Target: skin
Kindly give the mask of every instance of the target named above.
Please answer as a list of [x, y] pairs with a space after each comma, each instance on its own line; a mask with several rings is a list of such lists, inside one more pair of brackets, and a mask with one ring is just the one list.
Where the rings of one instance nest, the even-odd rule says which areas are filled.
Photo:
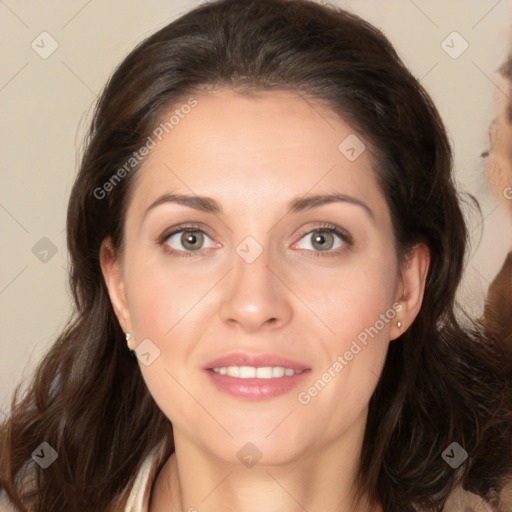
[[[124, 331], [132, 333], [132, 347], [148, 337], [162, 352], [150, 366], [139, 365], [152, 397], [173, 424], [176, 450], [158, 474], [151, 498], [150, 512], [187, 510], [252, 512], [257, 511], [368, 511], [368, 503], [353, 506], [354, 482], [366, 422], [369, 401], [381, 372], [390, 341], [409, 327], [420, 309], [429, 262], [429, 251], [420, 244], [411, 251], [404, 267], [398, 271], [389, 210], [373, 174], [367, 149], [352, 163], [337, 148], [353, 130], [333, 113], [291, 92], [274, 91], [246, 97], [225, 88], [197, 97], [198, 104], [151, 152], [138, 174], [125, 222], [125, 245], [122, 254], [115, 254], [109, 239], [102, 244], [101, 265], [115, 312]], [[302, 387], [280, 396], [263, 400], [243, 400], [216, 390], [202, 368], [212, 359], [236, 350], [244, 352], [273, 353], [304, 363], [312, 371]], [[300, 404], [296, 396], [313, 384], [348, 348], [357, 335], [376, 321], [397, 302], [401, 311], [306, 405]], [[158, 240], [170, 227], [189, 222], [199, 223], [207, 236], [198, 244], [206, 252], [187, 258], [167, 253]], [[215, 198], [224, 211], [216, 215], [173, 203], [160, 204], [144, 217], [145, 210], [160, 196], [170, 191]], [[365, 203], [373, 213], [374, 219], [360, 206], [346, 202], [333, 202], [295, 213], [286, 212], [291, 198], [332, 191], [347, 194]], [[328, 233], [328, 250], [315, 243], [315, 229], [326, 221], [351, 233], [353, 246]], [[247, 263], [235, 250], [247, 236], [253, 237], [264, 251], [253, 263]], [[248, 469], [236, 456], [239, 450], [249, 441], [263, 454], [256, 465]], [[180, 243], [181, 233], [164, 242], [176, 250], [194, 252]]]
[[489, 131], [491, 145], [490, 152], [485, 171], [485, 176], [495, 195], [498, 200], [508, 211], [512, 216], [512, 124], [507, 118], [507, 113], [508, 99], [501, 91], [512, 90], [509, 82], [503, 77], [503, 82], [498, 100], [498, 115], [494, 120]]

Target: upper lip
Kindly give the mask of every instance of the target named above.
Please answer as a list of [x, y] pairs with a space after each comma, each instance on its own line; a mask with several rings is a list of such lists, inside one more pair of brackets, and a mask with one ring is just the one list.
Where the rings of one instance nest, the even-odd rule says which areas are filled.
[[233, 366], [270, 367], [282, 367], [297, 370], [305, 370], [310, 368], [305, 365], [284, 357], [275, 354], [239, 353], [231, 353], [215, 359], [209, 362], [204, 369], [209, 369]]

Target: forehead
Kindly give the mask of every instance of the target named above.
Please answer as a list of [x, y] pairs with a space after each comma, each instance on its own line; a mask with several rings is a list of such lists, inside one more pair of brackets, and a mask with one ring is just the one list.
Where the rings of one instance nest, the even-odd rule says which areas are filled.
[[[288, 91], [267, 91], [248, 96], [224, 88], [193, 97], [198, 103], [179, 119], [155, 146], [138, 172], [134, 196], [141, 205], [155, 199], [155, 194], [178, 190], [183, 193], [204, 194], [219, 198], [220, 202], [238, 202], [246, 205], [279, 202], [298, 194], [338, 191], [364, 197], [373, 202], [377, 210], [386, 206], [375, 179], [366, 142], [336, 114], [310, 98]], [[177, 104], [161, 118], [164, 124], [181, 105]], [[355, 150], [347, 153], [347, 144]]]

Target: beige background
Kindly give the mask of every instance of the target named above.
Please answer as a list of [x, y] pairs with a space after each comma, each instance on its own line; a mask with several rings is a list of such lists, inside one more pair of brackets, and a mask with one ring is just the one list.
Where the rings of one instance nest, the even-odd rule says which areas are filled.
[[[16, 383], [30, 375], [31, 369], [65, 324], [72, 307], [67, 288], [67, 262], [64, 227], [67, 200], [76, 170], [84, 134], [94, 101], [113, 69], [138, 42], [200, 2], [188, 0], [116, 1], [28, 1], [0, 0], [0, 37], [2, 44], [2, 64], [0, 72], [0, 101], [1, 111], [0, 154], [2, 162], [0, 197], [0, 225], [2, 240], [2, 260], [0, 270], [1, 355], [0, 360], [0, 419], [9, 409], [10, 396]], [[507, 252], [512, 250], [512, 221], [486, 189], [482, 176], [484, 160], [480, 155], [488, 146], [488, 127], [495, 114], [495, 101], [507, 92], [504, 82], [497, 72], [507, 53], [512, 15], [512, 0], [429, 0], [359, 0], [331, 2], [360, 14], [383, 30], [395, 45], [406, 63], [433, 97], [447, 125], [455, 150], [456, 173], [461, 189], [473, 193], [481, 202], [485, 221], [473, 216], [468, 219], [474, 241], [459, 299], [474, 315], [480, 315], [488, 285], [501, 266]], [[455, 30], [470, 46], [456, 60], [445, 52], [441, 43]], [[57, 253], [44, 263], [31, 250], [45, 236], [56, 246]], [[50, 50], [50, 36], [39, 36], [47, 31], [58, 44], [57, 50], [44, 60], [31, 46], [33, 42], [41, 52]], [[447, 42], [456, 52], [464, 42], [452, 36]]]

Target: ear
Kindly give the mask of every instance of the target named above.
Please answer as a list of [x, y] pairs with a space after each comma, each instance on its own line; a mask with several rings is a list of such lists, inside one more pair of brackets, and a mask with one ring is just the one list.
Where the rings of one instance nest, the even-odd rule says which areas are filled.
[[[418, 244], [409, 251], [400, 274], [400, 284], [397, 292], [396, 301], [402, 308], [396, 308], [397, 313], [396, 320], [393, 324], [390, 330], [390, 339], [393, 340], [405, 332], [413, 322], [420, 310], [422, 304], [428, 270], [430, 262], [430, 252], [427, 246], [423, 244]], [[397, 326], [397, 321], [401, 321], [401, 327]]]
[[121, 264], [116, 255], [111, 239], [107, 238], [102, 243], [100, 249], [100, 264], [102, 272], [113, 308], [119, 323], [124, 332], [131, 332], [131, 323], [128, 305], [126, 300], [123, 274]]

